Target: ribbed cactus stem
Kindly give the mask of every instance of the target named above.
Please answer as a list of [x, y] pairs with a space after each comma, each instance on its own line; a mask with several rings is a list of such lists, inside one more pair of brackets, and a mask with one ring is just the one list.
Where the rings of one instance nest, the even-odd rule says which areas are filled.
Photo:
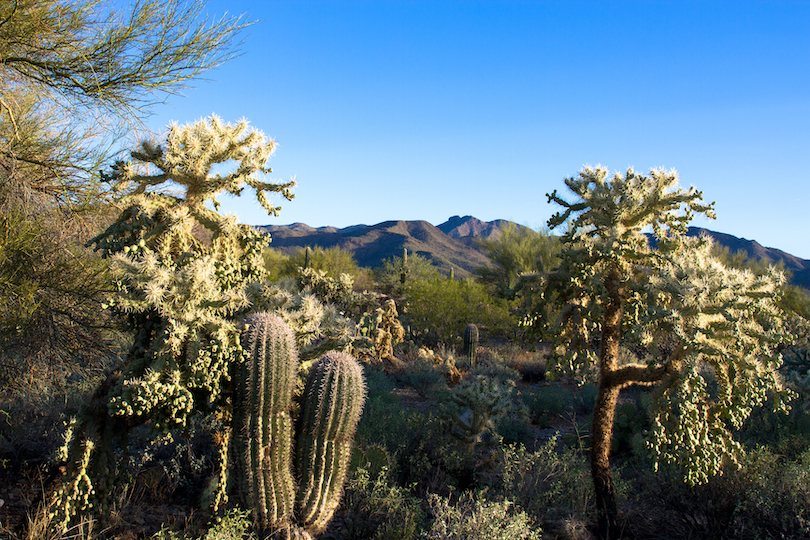
[[297, 348], [293, 331], [280, 317], [266, 313], [256, 313], [246, 319], [247, 327], [242, 335], [242, 345], [246, 355], [244, 361], [234, 365], [234, 380], [236, 385], [234, 397], [234, 450], [237, 454], [235, 473], [235, 486], [242, 503], [253, 509], [257, 525], [262, 529], [286, 527], [292, 519], [295, 496], [295, 484], [292, 472], [292, 452], [293, 422], [291, 413], [299, 363]]
[[312, 534], [318, 534], [323, 531], [338, 505], [352, 454], [353, 436], [362, 412], [366, 392], [362, 368], [355, 358], [343, 352], [331, 352], [324, 355], [313, 367], [306, 385], [301, 414], [301, 422], [296, 454], [297, 468], [300, 481], [296, 509], [297, 520]]
[[471, 366], [475, 366], [477, 353], [477, 347], [479, 339], [479, 334], [477, 326], [471, 322], [465, 328], [463, 335], [464, 352]]
[[408, 262], [408, 253], [407, 248], [403, 248], [403, 252], [402, 265], [400, 275], [400, 282], [404, 285], [407, 279], [409, 273]]

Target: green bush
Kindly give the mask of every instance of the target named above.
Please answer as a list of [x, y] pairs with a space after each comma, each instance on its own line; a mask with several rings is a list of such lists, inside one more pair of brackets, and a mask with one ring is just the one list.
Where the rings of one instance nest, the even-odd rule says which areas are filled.
[[408, 540], [418, 538], [424, 526], [425, 516], [418, 499], [410, 494], [409, 490], [391, 483], [388, 470], [384, 468], [375, 478], [371, 478], [367, 469], [359, 468], [349, 480], [343, 497], [344, 521], [347, 531], [345, 540]]
[[403, 383], [411, 387], [424, 397], [428, 397], [447, 389], [447, 386], [444, 374], [440, 372], [429, 358], [422, 356], [419, 356], [407, 362], [396, 374], [397, 378]]
[[568, 448], [560, 448], [557, 437], [553, 437], [536, 451], [530, 451], [521, 445], [504, 445], [497, 454], [495, 470], [487, 480], [490, 493], [505, 500], [509, 500], [530, 512], [533, 519], [548, 529], [562, 528], [565, 523], [575, 522], [586, 523], [591, 519], [593, 491], [587, 459], [583, 454]]
[[683, 482], [679, 471], [668, 468], [656, 474], [651, 472], [637, 480], [644, 485], [644, 490], [639, 492], [630, 508], [629, 522], [637, 538], [662, 538], [659, 531], [667, 531], [666, 539], [688, 539], [750, 540], [772, 538], [809, 539], [810, 532], [810, 449], [794, 459], [787, 459], [762, 446], [749, 452], [742, 460], [740, 470], [730, 466], [725, 468], [722, 475], [714, 476], [704, 485], [689, 486]]
[[551, 421], [555, 418], [563, 415], [573, 403], [573, 392], [568, 388], [558, 385], [547, 385], [549, 386], [531, 387], [520, 392], [520, 398], [528, 410], [529, 418], [531, 422], [541, 428], [547, 428], [551, 426]]
[[431, 493], [428, 500], [434, 519], [430, 528], [423, 537], [427, 540], [541, 540], [541, 530], [534, 526], [525, 511], [516, 507], [509, 501], [492, 502], [469, 494], [461, 497], [456, 503], [452, 503], [446, 498]]
[[380, 292], [398, 297], [404, 295], [405, 285], [410, 281], [429, 281], [440, 277], [438, 269], [426, 258], [414, 253], [407, 256], [407, 264], [404, 283], [403, 279], [403, 257], [396, 256], [382, 261], [382, 265], [373, 269], [372, 276]]
[[[252, 523], [249, 512], [238, 509], [231, 509], [210, 528], [199, 540], [252, 540], [256, 538], [255, 533], [248, 531]], [[185, 536], [164, 527], [151, 537], [155, 540], [183, 540]]]
[[[322, 270], [332, 277], [337, 278], [342, 274], [348, 274], [353, 279], [358, 278], [365, 271], [358, 266], [351, 251], [336, 246], [325, 248], [319, 246], [309, 247], [309, 261], [307, 267], [316, 270]], [[301, 248], [292, 255], [280, 261], [279, 273], [281, 277], [298, 277], [299, 268], [305, 268], [307, 255], [306, 248]]]
[[408, 486], [414, 485], [417, 493], [434, 492], [448, 492], [455, 488], [466, 488], [474, 482], [474, 464], [458, 449], [454, 439], [448, 434], [444, 424], [438, 416], [430, 411], [423, 411], [403, 407], [399, 397], [393, 393], [394, 383], [388, 375], [369, 367], [365, 371], [368, 390], [366, 405], [354, 438], [360, 448], [380, 444], [394, 459], [395, 463], [390, 470], [399, 485]]
[[462, 333], [467, 324], [474, 323], [478, 326], [482, 342], [488, 339], [510, 337], [517, 326], [517, 320], [510, 312], [508, 304], [505, 300], [492, 297], [483, 285], [471, 279], [460, 281], [439, 277], [427, 280], [408, 280], [405, 289], [407, 300], [407, 315], [413, 337], [427, 344], [433, 345], [441, 343], [451, 346], [460, 346]]

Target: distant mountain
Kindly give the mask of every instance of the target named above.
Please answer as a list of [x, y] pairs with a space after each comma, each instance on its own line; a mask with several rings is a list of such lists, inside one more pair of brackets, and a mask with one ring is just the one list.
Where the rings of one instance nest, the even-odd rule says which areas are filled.
[[790, 283], [810, 289], [810, 260], [798, 258], [783, 251], [773, 248], [764, 247], [756, 241], [737, 237], [727, 234], [696, 227], [689, 227], [687, 234], [691, 236], [707, 235], [713, 239], [715, 243], [727, 247], [733, 254], [741, 250], [747, 253], [749, 258], [763, 259], [774, 265], [783, 263], [785, 268], [791, 275]]
[[[381, 266], [383, 260], [402, 255], [404, 249], [428, 259], [444, 273], [448, 275], [452, 267], [456, 276], [465, 277], [471, 274], [475, 269], [488, 264], [489, 260], [470, 240], [478, 229], [486, 229], [486, 236], [497, 234], [497, 225], [487, 224], [469, 216], [470, 225], [465, 228], [464, 224], [457, 220], [458, 231], [453, 232], [454, 236], [450, 236], [441, 229], [448, 223], [436, 227], [425, 221], [389, 221], [370, 226], [366, 225], [356, 225], [340, 229], [329, 227], [313, 228], [301, 223], [283, 226], [264, 226], [259, 228], [270, 233], [272, 238], [272, 247], [288, 255], [307, 245], [327, 248], [335, 246], [351, 251], [360, 266], [369, 267]], [[444, 228], [452, 231], [455, 227]]]
[[[466, 277], [480, 267], [489, 264], [489, 259], [475, 243], [475, 239], [497, 236], [503, 228], [509, 225], [522, 226], [506, 220], [482, 221], [472, 216], [454, 216], [436, 227], [425, 221], [388, 221], [374, 225], [355, 225], [343, 228], [329, 227], [314, 228], [302, 223], [256, 227], [272, 234], [272, 248], [289, 255], [306, 246], [338, 247], [351, 251], [360, 266], [372, 268], [381, 265], [383, 260], [402, 255], [404, 249], [426, 258], [447, 275], [453, 267], [456, 277]], [[696, 227], [690, 227], [687, 233], [691, 236], [704, 234], [712, 237], [716, 243], [728, 247], [733, 253], [743, 249], [749, 256], [767, 260], [773, 264], [784, 263], [785, 267], [792, 275], [791, 283], [810, 288], [810, 260], [801, 259], [777, 249], [764, 247], [755, 241]]]

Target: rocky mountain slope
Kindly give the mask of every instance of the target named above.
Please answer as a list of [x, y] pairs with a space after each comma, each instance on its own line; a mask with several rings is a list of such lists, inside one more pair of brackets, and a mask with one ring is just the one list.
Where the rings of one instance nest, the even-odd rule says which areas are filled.
[[[343, 228], [329, 227], [314, 228], [304, 224], [262, 226], [258, 227], [272, 235], [272, 247], [288, 255], [305, 246], [338, 247], [351, 251], [360, 266], [373, 268], [380, 265], [384, 259], [402, 255], [404, 249], [429, 259], [446, 275], [452, 267], [457, 277], [469, 276], [475, 269], [488, 264], [488, 259], [475, 243], [476, 238], [488, 238], [499, 233], [504, 227], [513, 223], [506, 220], [482, 221], [472, 216], [453, 216], [437, 227], [425, 221], [388, 221], [374, 225], [355, 225]], [[764, 247], [755, 241], [691, 226], [688, 235], [708, 234], [718, 243], [729, 248], [733, 253], [743, 249], [750, 257], [765, 259], [774, 264], [782, 263], [792, 276], [791, 282], [810, 288], [810, 260], [801, 259], [777, 249]]]

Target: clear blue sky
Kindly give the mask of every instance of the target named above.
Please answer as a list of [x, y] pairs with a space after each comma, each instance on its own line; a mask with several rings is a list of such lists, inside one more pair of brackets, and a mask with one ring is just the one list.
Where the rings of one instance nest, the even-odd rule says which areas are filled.
[[211, 82], [201, 82], [156, 110], [148, 125], [157, 131], [173, 120], [186, 123], [214, 113], [231, 122], [244, 117], [277, 141], [273, 177], [282, 180], [297, 177], [296, 199], [284, 203], [280, 217], [270, 218], [249, 198], [225, 202], [224, 209], [253, 225], [303, 222], [312, 226], [369, 224], [398, 219], [444, 223], [451, 215], [472, 215], [486, 221], [500, 218], [539, 228], [556, 209], [544, 197], [587, 164], [601, 164], [613, 170], [676, 168], [684, 186], [695, 185], [708, 201], [716, 201], [717, 221], [697, 220], [696, 225], [750, 239], [810, 260], [810, 2], [641, 1], [367, 1], [211, 0], [207, 9], [213, 15], [248, 13], [256, 23], [245, 31], [242, 56], [207, 74]]

